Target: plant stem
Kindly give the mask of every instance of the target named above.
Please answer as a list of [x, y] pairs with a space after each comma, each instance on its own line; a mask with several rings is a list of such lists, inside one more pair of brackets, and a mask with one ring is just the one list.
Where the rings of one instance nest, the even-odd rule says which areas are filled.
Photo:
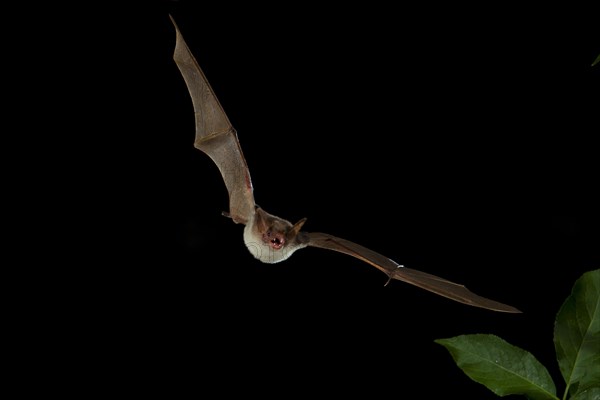
[[570, 384], [571, 383], [567, 383], [567, 385], [564, 391], [564, 394], [562, 400], [566, 400], [569, 392]]

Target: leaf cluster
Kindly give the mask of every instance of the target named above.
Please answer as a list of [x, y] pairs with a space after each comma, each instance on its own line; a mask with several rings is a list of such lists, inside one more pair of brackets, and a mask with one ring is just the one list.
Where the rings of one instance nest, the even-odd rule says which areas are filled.
[[[570, 294], [560, 308], [556, 316], [554, 328], [554, 345], [559, 368], [566, 385], [562, 400], [600, 400], [600, 269], [584, 273], [575, 283]], [[511, 344], [496, 335], [488, 334], [469, 334], [434, 341], [445, 347], [450, 353], [457, 365], [468, 377], [485, 386], [499, 396], [512, 395], [523, 395], [530, 399], [539, 400], [559, 400], [556, 391], [556, 386], [547, 369], [529, 352]]]

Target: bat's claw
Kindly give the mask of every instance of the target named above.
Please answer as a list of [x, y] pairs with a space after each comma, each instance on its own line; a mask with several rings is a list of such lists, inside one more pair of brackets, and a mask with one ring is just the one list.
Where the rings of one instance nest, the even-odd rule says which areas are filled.
[[232, 218], [230, 213], [225, 211], [224, 212], [223, 210], [222, 215], [228, 218]]

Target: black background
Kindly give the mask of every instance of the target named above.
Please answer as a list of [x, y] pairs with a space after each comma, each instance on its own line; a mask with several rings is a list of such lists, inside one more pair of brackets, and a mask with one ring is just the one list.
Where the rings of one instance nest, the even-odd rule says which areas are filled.
[[[193, 1], [149, 2], [132, 9], [76, 10], [75, 17], [61, 19], [59, 39], [40, 34], [38, 59], [53, 65], [59, 60], [55, 76], [45, 73], [53, 98], [59, 93], [71, 100], [52, 126], [69, 150], [49, 175], [62, 177], [52, 190], [68, 194], [52, 212], [52, 222], [69, 220], [70, 242], [51, 249], [64, 264], [40, 277], [61, 281], [53, 295], [62, 298], [61, 318], [49, 319], [58, 333], [74, 322], [77, 333], [58, 335], [79, 350], [74, 365], [98, 365], [82, 390], [111, 391], [114, 383], [128, 383], [127, 391], [161, 393], [178, 398], [178, 392], [260, 395], [360, 395], [375, 399], [393, 396], [496, 398], [490, 391], [465, 376], [435, 339], [473, 333], [493, 333], [534, 354], [556, 380], [559, 394], [564, 390], [551, 339], [555, 314], [581, 273], [598, 268], [597, 165], [598, 67], [590, 67], [600, 49], [594, 24], [586, 10], [455, 7], [351, 5], [329, 9], [304, 3], [287, 6], [236, 5], [228, 2], [209, 7]], [[464, 284], [476, 293], [520, 308], [524, 314], [504, 314], [462, 305], [401, 282], [386, 284], [387, 276], [357, 259], [319, 249], [304, 249], [282, 264], [267, 265], [254, 260], [242, 244], [242, 227], [221, 216], [227, 209], [227, 194], [217, 168], [207, 156], [194, 148], [193, 105], [172, 55], [176, 36], [168, 14], [173, 16], [237, 131], [254, 182], [256, 202], [268, 211], [294, 222], [307, 216], [306, 230], [326, 232], [360, 243], [401, 263]]]

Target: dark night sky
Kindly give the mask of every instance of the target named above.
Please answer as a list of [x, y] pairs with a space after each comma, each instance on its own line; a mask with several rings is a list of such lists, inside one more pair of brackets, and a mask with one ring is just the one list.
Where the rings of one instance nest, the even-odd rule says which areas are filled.
[[[92, 313], [104, 322], [99, 336], [116, 369], [150, 392], [228, 393], [242, 386], [247, 394], [266, 395], [363, 394], [375, 399], [422, 390], [426, 399], [449, 395], [467, 399], [492, 399], [496, 396], [464, 375], [434, 339], [470, 333], [493, 333], [533, 353], [549, 370], [561, 392], [563, 387], [554, 356], [552, 333], [555, 314], [580, 274], [599, 267], [597, 200], [597, 137], [600, 67], [590, 67], [600, 48], [585, 10], [463, 9], [409, 6], [314, 9], [305, 4], [283, 9], [253, 5], [204, 7], [191, 1], [159, 2], [111, 22], [92, 26], [96, 34], [84, 51], [97, 67], [93, 91], [110, 100], [78, 116], [98, 121], [92, 140], [102, 151], [90, 146], [75, 157], [102, 160], [88, 177], [98, 185], [88, 193], [97, 206], [87, 212], [102, 223], [96, 232], [109, 254], [93, 251], [77, 261], [86, 267], [81, 292], [103, 294], [93, 302]], [[464, 284], [477, 293], [518, 307], [523, 315], [502, 314], [459, 304], [401, 282], [389, 283], [381, 272], [353, 258], [319, 249], [304, 249], [282, 264], [266, 265], [254, 260], [242, 244], [242, 228], [219, 214], [227, 209], [227, 193], [215, 164], [193, 146], [194, 131], [192, 102], [172, 56], [175, 34], [167, 14], [172, 14], [237, 131], [252, 175], [257, 203], [273, 214], [295, 221], [307, 216], [306, 230], [326, 232], [360, 243], [401, 263]], [[74, 28], [87, 27], [84, 14]]]

